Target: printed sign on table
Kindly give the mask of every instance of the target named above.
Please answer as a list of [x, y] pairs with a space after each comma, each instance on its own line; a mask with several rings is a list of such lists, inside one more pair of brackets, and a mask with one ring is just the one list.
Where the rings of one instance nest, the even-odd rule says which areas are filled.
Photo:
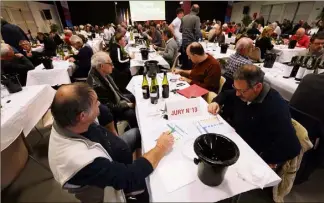
[[183, 118], [186, 118], [194, 116], [200, 116], [201, 114], [200, 102], [200, 98], [190, 98], [192, 99], [187, 99], [174, 101], [170, 101], [166, 102], [166, 108], [169, 120], [175, 120]]

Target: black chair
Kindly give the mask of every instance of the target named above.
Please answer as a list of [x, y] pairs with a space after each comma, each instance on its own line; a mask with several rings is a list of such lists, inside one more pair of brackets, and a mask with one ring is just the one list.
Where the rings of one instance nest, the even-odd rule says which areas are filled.
[[323, 163], [324, 157], [324, 132], [322, 123], [318, 119], [295, 108], [289, 105], [291, 117], [300, 123], [308, 132], [308, 136], [312, 143], [313, 143], [314, 147], [305, 153], [302, 160], [300, 167], [297, 173], [296, 178], [294, 183], [295, 185], [300, 184], [308, 180], [309, 176]]

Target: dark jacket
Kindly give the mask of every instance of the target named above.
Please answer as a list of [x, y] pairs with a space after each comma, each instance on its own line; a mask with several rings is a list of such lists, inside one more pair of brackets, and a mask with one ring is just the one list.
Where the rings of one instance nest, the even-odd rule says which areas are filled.
[[287, 104], [277, 91], [271, 89], [269, 85], [264, 84], [263, 90], [257, 98], [251, 103], [249, 105], [236, 96], [235, 90], [228, 90], [220, 93], [213, 101], [218, 103], [220, 106], [224, 105], [222, 116], [234, 127], [236, 131], [255, 152], [268, 164], [280, 164], [295, 157], [300, 154], [301, 147], [292, 124], [289, 109]]
[[321, 121], [324, 126], [324, 110], [323, 106], [324, 96], [324, 73], [316, 75], [317, 74], [310, 74], [304, 77], [293, 95], [290, 101], [290, 105], [305, 113], [306, 113], [316, 118]]
[[107, 105], [112, 111], [113, 112], [117, 112], [121, 113], [126, 110], [130, 108], [127, 103], [131, 103], [130, 102], [127, 97], [124, 96], [116, 85], [114, 81], [111, 76], [107, 75], [109, 76], [104, 77], [94, 68], [92, 68], [90, 72], [88, 77], [87, 82], [95, 91], [97, 93], [98, 99], [101, 103]]
[[31, 54], [32, 52], [32, 56], [30, 57], [28, 57], [26, 52], [24, 50], [23, 54], [26, 58], [30, 60], [34, 66], [35, 67], [36, 67], [42, 63], [41, 61], [41, 57], [44, 56], [43, 53], [36, 52], [32, 51]]
[[264, 54], [265, 54], [267, 50], [271, 50], [274, 46], [271, 42], [271, 38], [267, 37], [262, 37], [261, 39], [257, 39], [255, 43], [255, 46], [260, 48], [261, 54], [261, 58], [264, 59]]
[[115, 43], [114, 42], [111, 46], [110, 52], [110, 56], [114, 66], [113, 72], [111, 76], [112, 76], [119, 89], [123, 92], [126, 92], [126, 87], [131, 79], [130, 64], [130, 59], [128, 55], [129, 54], [123, 53], [122, 49], [119, 44]]
[[159, 47], [163, 46], [162, 45], [162, 39], [161, 32], [157, 29], [156, 28], [154, 35], [154, 37], [151, 32], [152, 31], [148, 31], [147, 35], [148, 34], [151, 38], [152, 36], [152, 41], [151, 43]]
[[211, 42], [216, 42], [220, 44], [226, 43], [225, 42], [225, 36], [222, 32], [220, 35], [216, 35], [216, 34], [212, 36], [212, 38], [208, 41]]
[[73, 75], [73, 77], [78, 78], [84, 78], [88, 77], [88, 74], [91, 68], [91, 58], [93, 54], [93, 52], [92, 48], [87, 45], [84, 45], [79, 51], [77, 55], [73, 56], [76, 59], [75, 63], [77, 66], [77, 68]]
[[1, 60], [1, 74], [8, 74], [13, 75], [18, 74], [18, 79], [22, 86], [24, 86], [26, 85], [27, 73], [29, 70], [33, 70], [34, 68], [34, 67], [31, 61], [30, 61], [24, 56], [20, 58], [16, 57], [9, 61], [5, 60]]
[[192, 42], [198, 41], [199, 37], [200, 33], [201, 35], [200, 26], [200, 19], [195, 12], [190, 12], [190, 14], [185, 15], [181, 20], [180, 32], [182, 33], [182, 40], [185, 41], [185, 44], [188, 44]]
[[51, 37], [47, 37], [45, 36], [43, 41], [44, 45], [44, 53], [42, 53], [46, 56], [50, 56], [48, 57], [55, 56], [56, 56], [56, 50], [57, 46], [55, 42]]
[[1, 20], [1, 33], [2, 37], [5, 42], [6, 43], [14, 47], [22, 53], [22, 49], [19, 45], [19, 41], [21, 40], [25, 40], [30, 41], [25, 33], [19, 26], [11, 24], [7, 22]]
[[57, 46], [63, 44], [64, 42], [58, 34], [56, 33], [53, 39], [54, 39], [55, 42]]

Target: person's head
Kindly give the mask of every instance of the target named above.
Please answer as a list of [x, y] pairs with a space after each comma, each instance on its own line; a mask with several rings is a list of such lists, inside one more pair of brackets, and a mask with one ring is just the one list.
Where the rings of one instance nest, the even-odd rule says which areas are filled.
[[172, 32], [168, 29], [164, 29], [166, 30], [163, 30], [162, 36], [164, 41], [166, 42], [167, 41], [171, 38], [173, 37], [173, 36]]
[[64, 30], [64, 35], [68, 37], [70, 37], [74, 34], [73, 33], [71, 30], [67, 29]]
[[240, 98], [242, 101], [247, 102], [251, 102], [259, 95], [263, 88], [264, 72], [258, 67], [254, 65], [250, 64], [247, 64], [237, 69], [233, 76], [234, 80], [233, 88], [236, 90], [236, 96]]
[[125, 22], [122, 22], [121, 24], [121, 28], [122, 26], [123, 28], [127, 29], [127, 26]]
[[125, 47], [126, 45], [126, 41], [124, 35], [120, 34], [122, 33], [117, 33], [115, 37], [116, 42], [122, 47]]
[[193, 4], [191, 8], [191, 12], [193, 12], [197, 14], [199, 13], [199, 9], [200, 9], [198, 4]]
[[181, 19], [184, 15], [184, 10], [182, 8], [178, 8], [177, 7], [176, 12], [177, 17]]
[[226, 23], [222, 25], [222, 30], [224, 31], [228, 29], [228, 25]]
[[50, 38], [54, 38], [56, 34], [56, 32], [54, 31], [50, 31], [49, 36]]
[[85, 32], [86, 30], [86, 32], [90, 32], [91, 30], [91, 26], [87, 25], [86, 26]]
[[304, 23], [304, 20], [300, 20], [299, 23], [301, 25], [305, 24]]
[[260, 36], [261, 38], [264, 37], [270, 37], [271, 36], [273, 32], [273, 28], [269, 26], [268, 26], [264, 28]]
[[156, 28], [156, 25], [154, 21], [151, 21], [150, 24], [150, 30], [152, 33], [155, 32]]
[[217, 24], [221, 26], [222, 24], [222, 22], [218, 20], [217, 19], [216, 24]]
[[243, 56], [247, 56], [251, 53], [253, 46], [253, 40], [249, 38], [245, 37], [241, 37], [243, 38], [239, 39], [236, 45], [236, 52]]
[[124, 36], [125, 36], [126, 32], [127, 32], [125, 28], [120, 26], [120, 27], [117, 28], [115, 34], [119, 34], [118, 33]]
[[312, 53], [317, 52], [318, 52], [322, 51], [324, 44], [324, 32], [319, 32], [315, 34], [311, 37], [310, 41], [310, 45], [309, 48]]
[[159, 24], [157, 24], [156, 27], [159, 31], [161, 29], [161, 25]]
[[96, 31], [99, 30], [99, 26], [97, 25], [96, 24], [94, 28]]
[[262, 24], [257, 24], [257, 28], [259, 29], [262, 28]]
[[6, 20], [1, 17], [0, 22], [1, 22], [1, 26], [6, 25], [4, 24], [8, 24], [8, 22]]
[[215, 33], [216, 35], [220, 35], [222, 32], [221, 26], [219, 24], [215, 24], [214, 29], [215, 29]]
[[201, 62], [205, 59], [206, 55], [206, 54], [203, 47], [200, 43], [196, 42], [193, 42], [187, 47], [186, 52], [188, 56], [191, 60], [192, 62], [196, 64]]
[[258, 27], [258, 25], [255, 21], [252, 25], [252, 29], [253, 28], [257, 29]]
[[295, 34], [297, 38], [298, 39], [302, 38], [305, 34], [305, 29], [303, 28], [299, 28], [296, 32], [296, 34]]
[[79, 28], [80, 30], [84, 30], [85, 29], [83, 25], [80, 25]]
[[30, 51], [31, 49], [31, 43], [30, 45], [29, 41], [25, 40], [21, 40], [19, 41], [19, 45], [23, 50]]
[[37, 32], [37, 38], [40, 40], [44, 40], [45, 36], [45, 34], [41, 32]]
[[1, 43], [1, 60], [8, 60], [8, 61], [13, 59], [15, 55], [14, 52], [14, 51], [10, 45], [3, 43]]
[[87, 131], [89, 126], [93, 123], [99, 114], [99, 107], [100, 103], [98, 100], [97, 94], [95, 92], [87, 83], [75, 83], [67, 85], [61, 86], [57, 91], [51, 106], [51, 111], [55, 121], [58, 126], [68, 129], [75, 132], [81, 133]]
[[239, 24], [236, 24], [236, 28], [241, 28], [241, 23], [237, 23]]
[[99, 51], [101, 52], [97, 52], [92, 56], [91, 61], [91, 67], [94, 68], [103, 75], [108, 75], [112, 73], [114, 67], [111, 59], [108, 53], [107, 52]]
[[81, 38], [77, 35], [72, 35], [70, 39], [69, 39], [71, 44], [75, 49], [80, 50], [83, 46], [84, 43], [83, 42], [82, 38]]
[[277, 29], [275, 28], [279, 25], [275, 22], [274, 22], [270, 25], [272, 25], [273, 29]]

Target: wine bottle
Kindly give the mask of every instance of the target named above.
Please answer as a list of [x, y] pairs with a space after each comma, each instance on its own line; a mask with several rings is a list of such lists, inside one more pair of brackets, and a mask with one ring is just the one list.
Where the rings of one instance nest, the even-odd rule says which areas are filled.
[[164, 75], [162, 83], [162, 97], [164, 98], [168, 98], [169, 96], [169, 85], [167, 76], [167, 72], [164, 72]]
[[157, 79], [156, 80], [156, 75], [152, 78], [154, 81], [154, 83], [156, 87], [157, 91], [157, 97], [159, 100], [160, 96], [159, 85]]
[[310, 56], [307, 56], [302, 63], [302, 64], [298, 70], [298, 71], [295, 78], [296, 81], [301, 81], [301, 78], [302, 80], [304, 74], [306, 70], [307, 63], [310, 58]]
[[298, 56], [293, 56], [295, 57], [292, 57], [291, 61], [287, 64], [286, 69], [285, 69], [283, 77], [285, 78], [289, 78], [291, 75], [293, 69], [297, 62], [298, 58]]
[[158, 102], [158, 89], [157, 87], [159, 86], [155, 85], [156, 77], [155, 77], [153, 78], [152, 79], [150, 89], [150, 95], [151, 103], [153, 104], [157, 104]]
[[150, 93], [148, 81], [146, 75], [146, 73], [143, 73], [143, 78], [142, 87], [143, 97], [144, 99], [148, 99], [150, 97]]
[[302, 63], [305, 56], [301, 56], [299, 57], [298, 57], [297, 61], [294, 66], [292, 71], [290, 77], [293, 77], [293, 79], [296, 75], [298, 71], [300, 66]]
[[324, 73], [324, 60], [322, 60], [318, 63], [317, 74], [320, 74]]
[[310, 58], [307, 63], [305, 73], [304, 71], [303, 78], [307, 75], [313, 73], [314, 73], [315, 69], [316, 61], [316, 56], [315, 58], [314, 56]]

